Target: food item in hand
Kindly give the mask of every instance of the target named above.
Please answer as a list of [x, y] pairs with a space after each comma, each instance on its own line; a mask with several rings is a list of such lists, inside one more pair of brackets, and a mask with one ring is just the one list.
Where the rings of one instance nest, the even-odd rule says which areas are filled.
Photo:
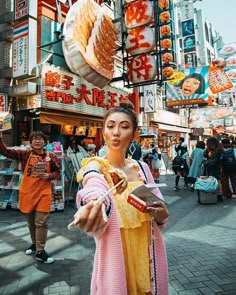
[[116, 188], [116, 192], [120, 194], [121, 193], [127, 188], [128, 182], [127, 176], [122, 170], [115, 168], [108, 171], [111, 176], [112, 180], [114, 184], [115, 185], [121, 181], [122, 180], [124, 181]]

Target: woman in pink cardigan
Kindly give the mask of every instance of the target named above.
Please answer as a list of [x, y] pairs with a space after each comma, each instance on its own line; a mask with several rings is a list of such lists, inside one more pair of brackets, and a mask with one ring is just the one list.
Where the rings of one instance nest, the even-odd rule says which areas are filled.
[[[128, 195], [137, 187], [146, 182], [155, 183], [147, 164], [125, 157], [126, 150], [133, 137], [138, 125], [137, 117], [130, 102], [122, 102], [118, 108], [111, 109], [106, 113], [103, 135], [108, 147], [108, 154], [103, 158], [99, 157], [87, 158], [82, 161], [82, 169], [77, 173], [78, 180], [83, 179], [83, 188], [77, 193], [77, 202], [78, 210], [75, 215], [73, 223], [95, 238], [96, 248], [91, 285], [91, 295], [168, 295], [168, 276], [166, 252], [161, 232], [165, 226], [169, 214], [164, 202], [158, 201], [151, 207], [147, 207], [144, 213], [138, 210], [127, 202]], [[116, 192], [111, 191], [103, 200], [97, 200], [114, 186], [115, 181], [113, 172], [125, 180], [122, 185], [117, 187]], [[163, 199], [159, 189], [158, 196]]]

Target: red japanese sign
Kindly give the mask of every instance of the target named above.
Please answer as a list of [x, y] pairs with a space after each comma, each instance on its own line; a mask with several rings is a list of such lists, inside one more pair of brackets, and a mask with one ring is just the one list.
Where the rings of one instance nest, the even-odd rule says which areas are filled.
[[128, 4], [125, 15], [125, 20], [127, 28], [132, 28], [146, 24], [152, 21], [154, 16], [154, 14], [153, 5], [151, 1], [143, 0], [139, 0]]
[[118, 107], [120, 101], [128, 98], [128, 93], [118, 89], [108, 86], [104, 89], [101, 89], [94, 87], [79, 76], [70, 73], [64, 70], [45, 64], [42, 70], [42, 92], [43, 94], [42, 107], [46, 107], [67, 110], [65, 111], [82, 112], [80, 113], [103, 116], [108, 109]]
[[155, 44], [155, 36], [154, 29], [149, 27], [143, 26], [130, 30], [126, 41], [126, 50], [129, 54], [134, 55], [149, 51], [150, 51], [154, 48]]
[[129, 79], [131, 82], [136, 83], [140, 81], [147, 81], [152, 79], [155, 78], [156, 74], [156, 62], [154, 57], [150, 55], [144, 53], [139, 55], [132, 59], [131, 58], [127, 64], [128, 72], [127, 74]]

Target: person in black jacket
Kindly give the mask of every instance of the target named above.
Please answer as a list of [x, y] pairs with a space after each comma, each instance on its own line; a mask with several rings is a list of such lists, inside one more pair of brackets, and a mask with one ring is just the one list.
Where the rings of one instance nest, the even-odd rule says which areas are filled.
[[207, 140], [206, 145], [206, 149], [204, 153], [204, 156], [207, 160], [203, 162], [204, 168], [204, 175], [208, 176], [212, 176], [216, 178], [218, 182], [218, 199], [219, 197], [222, 201], [222, 195], [221, 197], [222, 192], [221, 177], [220, 179], [222, 161], [223, 149], [221, 144], [217, 138], [213, 137], [209, 137]]
[[177, 156], [181, 157], [183, 160], [183, 165], [179, 170], [178, 168], [174, 170], [175, 174], [176, 174], [175, 185], [174, 190], [179, 190], [179, 184], [180, 176], [184, 177], [184, 188], [188, 188], [187, 176], [189, 171], [189, 167], [187, 162], [188, 154], [187, 144], [184, 142], [184, 138], [182, 137], [179, 138], [179, 143], [175, 148], [175, 150], [177, 154]]

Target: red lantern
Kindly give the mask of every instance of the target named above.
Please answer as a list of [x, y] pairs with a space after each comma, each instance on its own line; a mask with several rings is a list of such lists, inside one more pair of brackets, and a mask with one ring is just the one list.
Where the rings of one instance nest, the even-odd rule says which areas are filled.
[[164, 49], [170, 49], [172, 46], [172, 41], [170, 39], [166, 38], [167, 39], [163, 39], [161, 42], [161, 47]]
[[163, 12], [161, 12], [159, 16], [159, 18], [162, 23], [170, 21], [170, 13], [165, 11]]
[[163, 74], [165, 77], [169, 77], [173, 75], [174, 71], [172, 67], [165, 67], [163, 70]]
[[169, 0], [159, 0], [159, 8], [162, 9], [168, 9], [169, 7]]
[[164, 53], [162, 56], [162, 62], [165, 63], [169, 63], [173, 61], [173, 55], [170, 53]]
[[170, 35], [171, 31], [171, 30], [170, 26], [166, 25], [162, 26], [161, 26], [160, 30], [161, 36], [166, 36]]

